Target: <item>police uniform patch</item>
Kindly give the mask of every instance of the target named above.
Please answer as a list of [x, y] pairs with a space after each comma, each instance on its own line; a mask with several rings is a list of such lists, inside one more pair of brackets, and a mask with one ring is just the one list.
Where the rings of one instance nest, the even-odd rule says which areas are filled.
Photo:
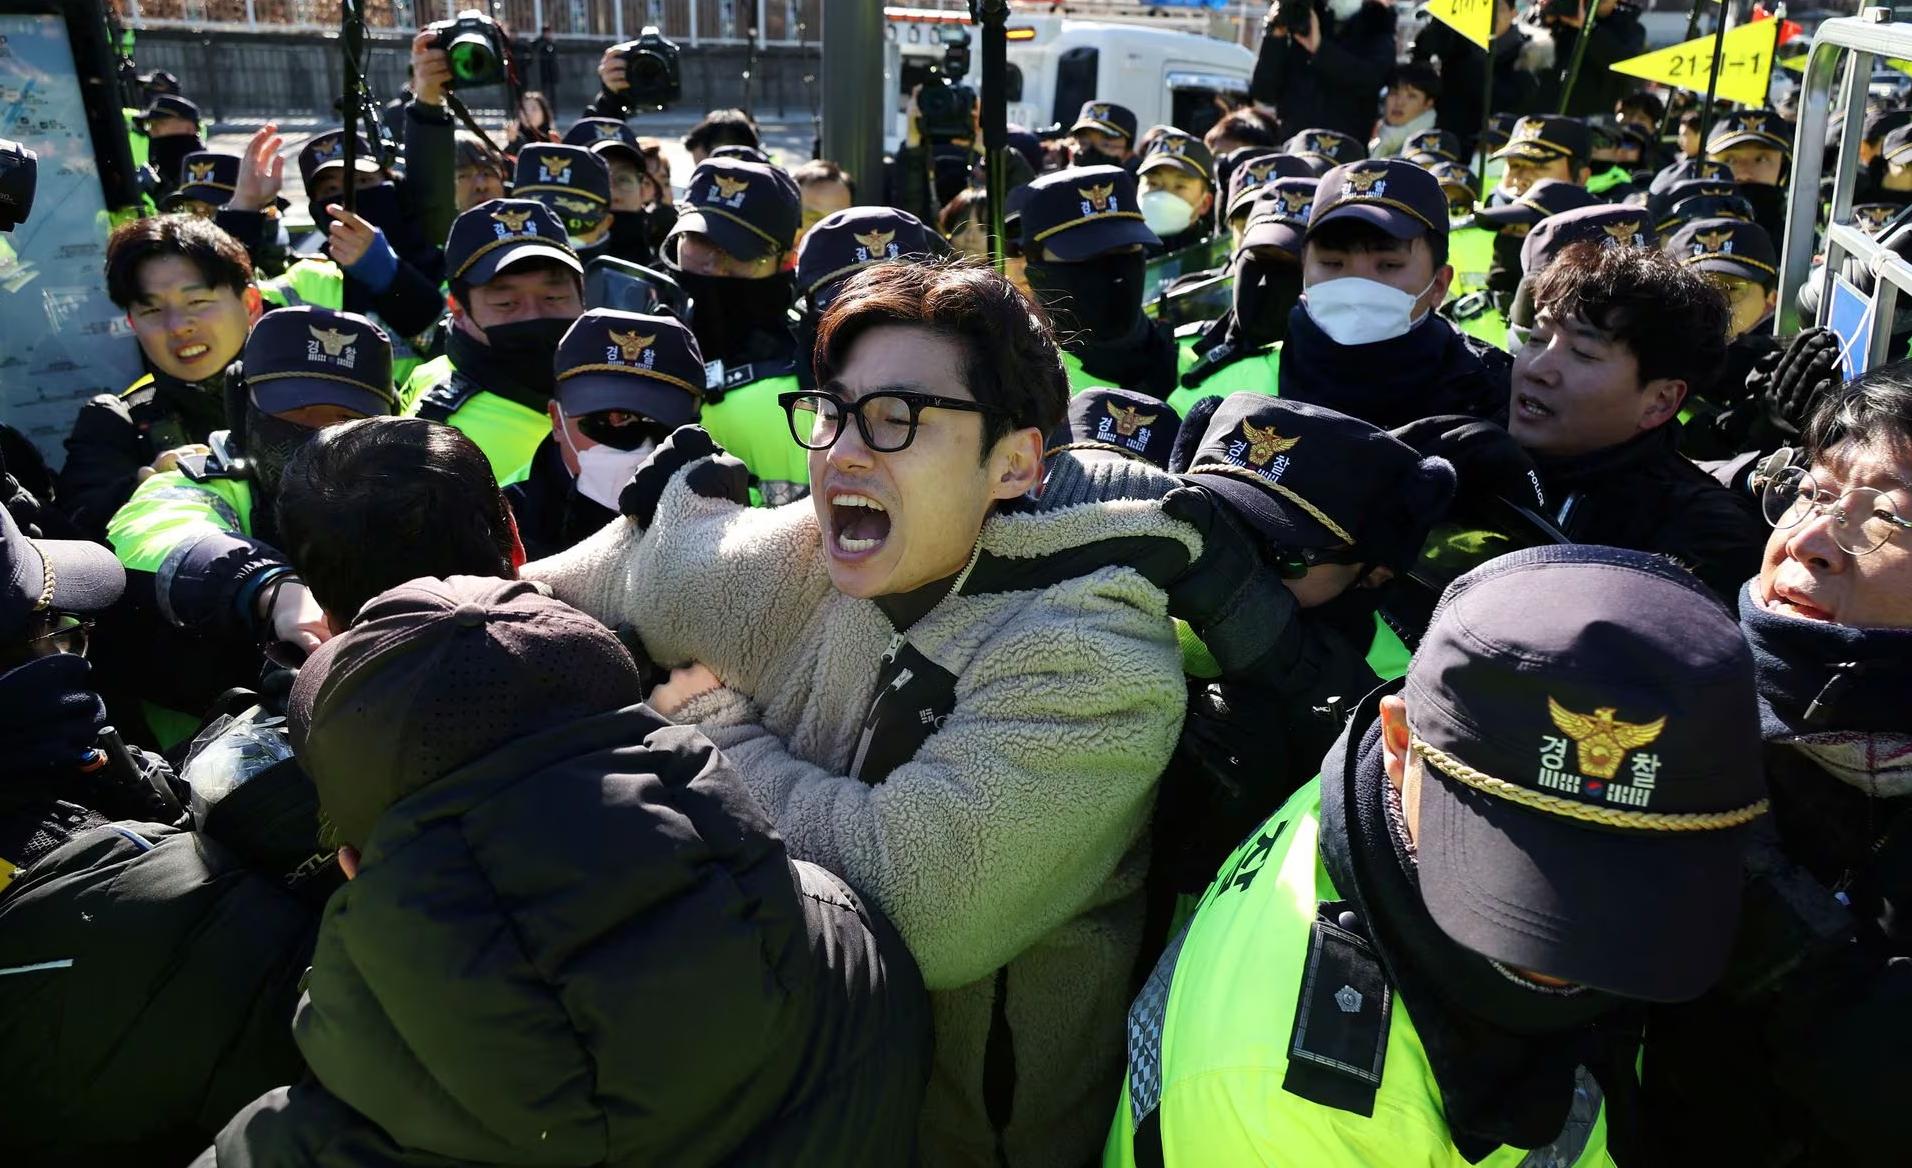
[[[1656, 754], [1643, 751], [1662, 735], [1668, 721], [1665, 715], [1646, 723], [1631, 723], [1617, 719], [1615, 707], [1598, 707], [1590, 714], [1574, 712], [1548, 696], [1548, 713], [1562, 736], [1542, 735], [1538, 781], [1542, 787], [1638, 808], [1650, 805], [1662, 760]], [[1572, 771], [1566, 767], [1569, 745], [1574, 749], [1575, 765]], [[1626, 782], [1614, 782], [1624, 763], [1629, 768]]]

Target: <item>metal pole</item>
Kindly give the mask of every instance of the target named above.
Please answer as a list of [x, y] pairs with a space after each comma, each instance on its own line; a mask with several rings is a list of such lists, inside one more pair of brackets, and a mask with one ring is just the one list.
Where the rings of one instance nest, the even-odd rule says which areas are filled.
[[344, 60], [341, 108], [343, 131], [343, 192], [339, 201], [347, 212], [355, 212], [357, 144], [361, 91], [361, 76], [364, 27], [359, 5], [363, 0], [342, 0], [342, 36]]
[[687, 5], [689, 16], [689, 33], [688, 40], [690, 45], [695, 46], [699, 43], [699, 10], [702, 0], [690, 0]]
[[856, 177], [862, 202], [879, 202], [883, 196], [882, 163], [884, 114], [889, 104], [872, 93], [871, 70], [880, 73], [884, 59], [882, 0], [832, 0], [819, 6], [821, 22], [822, 113], [820, 130], [822, 157], [838, 162]]
[[1591, 35], [1597, 23], [1600, 0], [1588, 0], [1586, 18], [1577, 35], [1570, 66], [1563, 85], [1559, 107], [1556, 112], [1565, 115], [1582, 66]]
[[620, 42], [625, 39], [624, 8], [622, 0], [611, 0], [613, 9], [614, 39]]
[[980, 7], [981, 69], [981, 117], [986, 159], [985, 170], [988, 193], [990, 262], [1000, 275], [1005, 267], [1005, 231], [1004, 224], [1007, 184], [1006, 45], [1006, 22], [1008, 14], [1008, 0], [982, 0]]
[[[1493, 122], [1493, 94], [1495, 67], [1494, 45], [1497, 39], [1494, 30], [1494, 21], [1490, 21], [1488, 46], [1485, 52], [1485, 74], [1483, 86], [1483, 107], [1477, 148], [1476, 197], [1484, 196], [1486, 191], [1478, 189], [1486, 178], [1489, 149], [1489, 135]], [[1494, 9], [1497, 20], [1498, 7], [1497, 2]]]
[[1723, 55], [1723, 40], [1731, 14], [1731, 0], [1720, 0], [1720, 10], [1716, 24], [1712, 60], [1702, 115], [1700, 138], [1702, 153], [1709, 137], [1713, 121], [1716, 86]]

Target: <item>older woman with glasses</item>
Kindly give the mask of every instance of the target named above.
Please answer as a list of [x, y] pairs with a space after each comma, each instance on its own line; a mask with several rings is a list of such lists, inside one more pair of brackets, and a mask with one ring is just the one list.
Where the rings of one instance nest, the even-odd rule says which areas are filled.
[[1772, 531], [1759, 574], [1739, 594], [1741, 625], [1755, 652], [1771, 812], [1764, 857], [1749, 891], [1734, 970], [1714, 997], [1649, 1027], [1646, 1086], [1672, 1162], [1753, 1162], [1775, 1148], [1793, 1148], [1799, 1164], [1884, 1162], [1904, 1158], [1901, 1108], [1912, 1074], [1906, 1051], [1912, 1029], [1912, 928], [1898, 915], [1912, 897], [1912, 368], [1904, 363], [1869, 373], [1817, 403], [1792, 464], [1763, 476], [1762, 507]]

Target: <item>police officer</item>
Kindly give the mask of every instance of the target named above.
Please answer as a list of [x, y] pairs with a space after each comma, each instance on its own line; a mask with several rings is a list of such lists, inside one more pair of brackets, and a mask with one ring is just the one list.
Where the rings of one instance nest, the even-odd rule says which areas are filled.
[[1126, 106], [1114, 102], [1092, 99], [1083, 104], [1075, 121], [1070, 128], [1070, 159], [1073, 166], [1125, 165], [1133, 154], [1139, 123], [1136, 114]]
[[1171, 330], [1150, 320], [1142, 311], [1147, 249], [1159, 243], [1137, 205], [1135, 180], [1119, 167], [1089, 167], [1052, 172], [1029, 184], [1015, 229], [1032, 292], [1057, 325], [1071, 391], [1097, 386], [1137, 389], [1159, 399], [1174, 392], [1182, 368]]
[[1252, 204], [1264, 188], [1279, 179], [1292, 178], [1307, 180], [1311, 187], [1315, 172], [1306, 162], [1292, 155], [1284, 155], [1267, 148], [1247, 147], [1232, 153], [1249, 156], [1236, 159], [1229, 172], [1226, 184], [1227, 196], [1222, 205], [1222, 226], [1229, 230], [1231, 253], [1240, 248]]
[[162, 199], [182, 183], [182, 161], [187, 155], [206, 149], [200, 136], [201, 114], [196, 104], [179, 95], [160, 95], [155, 97], [142, 115], [147, 137], [150, 141], [148, 156], [158, 183], [155, 196]]
[[1128, 1076], [1104, 1164], [1226, 1164], [1294, 1158], [1312, 1165], [1515, 1162], [1530, 1148], [1554, 1164], [1633, 1163], [1639, 1147], [1639, 1003], [1695, 999], [1721, 975], [1731, 951], [1748, 825], [1765, 812], [1751, 654], [1732, 619], [1687, 573], [1653, 556], [1604, 548], [1562, 547], [1515, 553], [1468, 573], [1449, 587], [1402, 686], [1368, 697], [1322, 764], [1321, 772], [1232, 855], [1131, 1008]]
[[540, 201], [513, 198], [486, 201], [457, 217], [446, 248], [447, 275], [451, 291], [451, 320], [444, 356], [419, 366], [400, 394], [405, 413], [458, 427], [481, 448], [501, 481], [528, 463], [549, 430], [547, 407], [554, 386], [553, 363], [558, 342], [583, 309], [581, 261], [569, 244], [563, 223]]
[[1166, 400], [1184, 413], [1201, 397], [1250, 392], [1271, 395], [1279, 393], [1280, 348], [1302, 289], [1301, 249], [1318, 184], [1316, 178], [1281, 178], [1259, 189], [1251, 205], [1232, 264], [1231, 307], [1217, 320], [1183, 326], [1176, 331], [1182, 369], [1177, 390]]
[[906, 212], [886, 207], [853, 207], [831, 213], [806, 232], [799, 246], [795, 274], [797, 294], [803, 299], [797, 328], [798, 346], [797, 376], [804, 389], [815, 389], [812, 358], [818, 322], [841, 284], [860, 269], [877, 263], [942, 257], [951, 253], [944, 238]]
[[1683, 266], [1701, 273], [1725, 295], [1731, 312], [1725, 361], [1715, 381], [1689, 397], [1681, 411], [1683, 452], [1694, 459], [1726, 459], [1745, 450], [1778, 448], [1782, 435], [1759, 423], [1765, 421], [1764, 404], [1749, 393], [1749, 376], [1762, 361], [1775, 362], [1783, 346], [1771, 330], [1771, 316], [1776, 306], [1779, 256], [1771, 238], [1757, 223], [1728, 218], [1709, 218], [1686, 222], [1667, 242], [1665, 251]]
[[1570, 117], [1551, 115], [1532, 115], [1519, 118], [1513, 125], [1507, 144], [1491, 154], [1491, 159], [1506, 161], [1506, 169], [1496, 190], [1510, 200], [1518, 197], [1541, 181], [1551, 179], [1584, 187], [1590, 177], [1591, 135], [1585, 123]]
[[583, 261], [608, 252], [604, 247], [610, 232], [611, 173], [603, 158], [580, 146], [533, 142], [518, 153], [512, 197], [534, 199], [544, 204], [564, 225], [570, 246]]
[[1642, 207], [1595, 204], [1544, 217], [1523, 239], [1521, 253], [1521, 278], [1506, 316], [1508, 330], [1502, 341], [1511, 351], [1521, 348], [1535, 325], [1535, 309], [1532, 293], [1533, 284], [1562, 251], [1577, 242], [1594, 242], [1604, 247], [1659, 247], [1658, 237]]
[[610, 228], [604, 243], [605, 254], [645, 265], [656, 263], [656, 249], [664, 237], [674, 216], [662, 218], [650, 208], [644, 194], [648, 179], [644, 152], [635, 134], [625, 122], [616, 119], [588, 117], [578, 121], [565, 133], [565, 144], [582, 146], [601, 159], [610, 171]]
[[1324, 174], [1333, 167], [1367, 158], [1366, 144], [1354, 137], [1336, 130], [1321, 128], [1303, 129], [1292, 135], [1282, 146], [1282, 152], [1302, 158], [1313, 166], [1317, 175]]
[[1504, 349], [1508, 344], [1507, 321], [1523, 272], [1522, 251], [1526, 239], [1535, 226], [1549, 217], [1579, 208], [1598, 205], [1600, 201], [1580, 186], [1560, 179], [1543, 179], [1511, 198], [1475, 209], [1474, 225], [1493, 234], [1491, 259], [1485, 277], [1484, 296], [1452, 311], [1453, 319], [1470, 335]]
[[1205, 245], [1210, 235], [1213, 209], [1216, 195], [1214, 158], [1201, 139], [1176, 129], [1163, 127], [1144, 146], [1137, 169], [1139, 205], [1148, 226], [1161, 240], [1153, 254], [1169, 255]]
[[551, 431], [529, 463], [504, 486], [528, 559], [539, 559], [562, 551], [617, 518], [619, 495], [648, 456], [675, 428], [697, 421], [704, 388], [704, 361], [690, 330], [673, 318], [594, 308], [580, 316], [560, 342], [556, 357], [556, 392], [549, 405]]
[[[315, 603], [279, 549], [274, 505], [279, 476], [288, 460], [318, 429], [342, 420], [394, 412], [390, 343], [384, 332], [364, 317], [309, 307], [269, 311], [252, 330], [241, 362], [245, 391], [233, 431], [213, 434], [210, 456], [182, 456], [177, 468], [147, 477], [109, 523], [107, 539], [132, 580], [133, 603], [153, 616], [156, 651], [148, 660], [169, 662], [169, 668], [148, 678], [147, 698], [171, 710], [198, 710], [230, 686], [252, 684], [259, 671], [259, 647], [284, 643], [295, 656], [310, 651], [328, 634]], [[175, 718], [149, 719], [166, 746], [196, 727], [196, 720]]]
[[809, 357], [801, 352], [789, 317], [794, 300], [793, 274], [785, 265], [801, 222], [801, 194], [786, 171], [769, 164], [714, 157], [697, 165], [663, 252], [671, 273], [692, 298], [690, 324], [708, 368], [702, 421], [717, 443], [749, 467], [760, 502], [776, 506], [808, 495], [808, 456], [792, 437], [778, 395], [798, 388], [797, 366]]
[[236, 154], [214, 151], [196, 151], [185, 156], [181, 164], [179, 186], [160, 200], [160, 210], [169, 213], [185, 213], [210, 220], [230, 200], [237, 188], [242, 159]]
[[[1706, 145], [1706, 159], [1727, 164], [1732, 170], [1738, 193], [1753, 205], [1753, 221], [1761, 225], [1774, 240], [1784, 237], [1787, 205], [1785, 185], [1789, 177], [1792, 158], [1793, 126], [1772, 110], [1740, 110], [1719, 119], [1710, 132]], [[1885, 151], [1889, 159], [1893, 152], [1889, 145]]]

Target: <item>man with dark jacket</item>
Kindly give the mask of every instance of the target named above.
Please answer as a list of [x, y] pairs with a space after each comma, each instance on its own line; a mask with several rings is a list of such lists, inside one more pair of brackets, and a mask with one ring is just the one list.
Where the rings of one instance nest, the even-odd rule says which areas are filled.
[[918, 973], [894, 931], [840, 878], [789, 858], [764, 814], [707, 738], [646, 708], [638, 669], [615, 635], [528, 583], [464, 578], [414, 581], [377, 597], [302, 670], [291, 701], [292, 744], [315, 784], [349, 881], [329, 906], [293, 1031], [314, 1077], [263, 1097], [237, 1115], [198, 1163], [208, 1166], [308, 1162], [350, 1146], [354, 1165], [524, 1164], [893, 1164], [909, 1162], [928, 1063], [928, 1009]]
[[[1412, 61], [1439, 61], [1441, 91], [1436, 103], [1438, 126], [1459, 135], [1463, 145], [1462, 158], [1472, 166], [1488, 97], [1484, 90], [1483, 49], [1440, 20], [1430, 20], [1416, 37], [1410, 53]], [[1521, 56], [1529, 37], [1515, 26], [1516, 6], [1511, 0], [1495, 0], [1493, 101], [1498, 110], [1534, 110], [1540, 82], [1533, 72], [1521, 67]]]
[[[1545, 12], [1543, 19], [1553, 38], [1558, 79], [1545, 101], [1545, 108], [1557, 108], [1579, 37], [1591, 19], [1592, 27], [1578, 76], [1564, 114], [1578, 118], [1609, 115], [1620, 98], [1642, 87], [1640, 80], [1610, 70], [1610, 66], [1646, 51], [1646, 31], [1641, 22], [1641, 9], [1629, 0], [1598, 0], [1597, 19], [1590, 16], [1586, 0], [1581, 0], [1576, 11], [1566, 13]], [[1496, 106], [1505, 108], [1496, 93]]]
[[1709, 385], [1724, 357], [1728, 314], [1725, 298], [1699, 275], [1652, 249], [1581, 242], [1564, 249], [1533, 281], [1534, 326], [1514, 359], [1508, 430], [1535, 461], [1557, 525], [1576, 542], [1612, 545], [1667, 555], [1693, 571], [1724, 601], [1756, 567], [1763, 538], [1757, 517], [1747, 505], [1680, 455], [1678, 412], [1693, 387]]
[[[1395, 59], [1395, 12], [1391, 5], [1375, 0], [1277, 0], [1263, 24], [1263, 39], [1249, 90], [1255, 102], [1276, 107], [1285, 136], [1306, 128], [1333, 129], [1366, 143], [1377, 118], [1378, 92]], [[1303, 21], [1288, 9], [1297, 4], [1308, 10]]]

